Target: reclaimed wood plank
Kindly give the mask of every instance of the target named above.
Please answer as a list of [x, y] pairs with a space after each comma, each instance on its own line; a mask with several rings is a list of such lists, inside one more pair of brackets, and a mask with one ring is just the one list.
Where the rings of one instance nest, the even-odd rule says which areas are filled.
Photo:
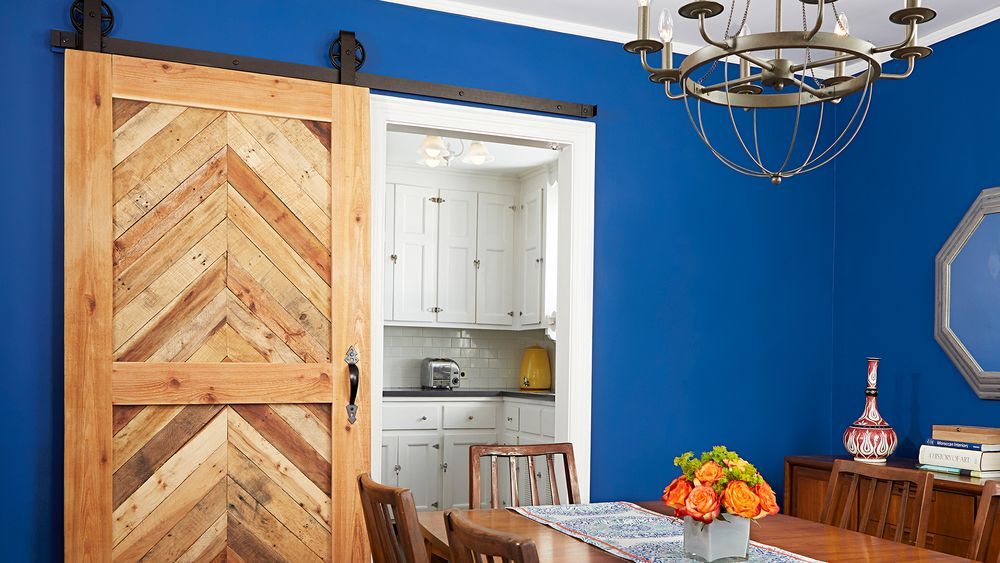
[[113, 345], [116, 349], [135, 334], [141, 327], [145, 325], [185, 288], [200, 276], [227, 251], [227, 224], [223, 221], [190, 249], [129, 302], [114, 312], [114, 340]]
[[119, 98], [114, 100], [113, 107], [113, 130], [118, 130], [121, 126], [149, 104], [148, 102], [124, 99]]
[[132, 264], [193, 210], [204, 202], [211, 194], [224, 186], [226, 177], [226, 167], [225, 152], [220, 150], [146, 214], [114, 241], [114, 257], [115, 271], [120, 272]]
[[127, 363], [115, 362], [111, 376], [113, 393], [112, 397], [116, 404], [219, 404], [292, 403], [329, 402], [332, 391], [331, 364], [258, 364], [222, 363], [218, 364], [184, 363]]
[[221, 477], [211, 491], [198, 501], [196, 505], [183, 512], [183, 516], [143, 557], [141, 561], [155, 562], [166, 561], [176, 561], [222, 516], [227, 513], [227, 495], [225, 479]]
[[320, 420], [306, 405], [288, 404], [270, 404], [270, 408], [296, 430], [307, 443], [321, 456], [329, 463], [331, 459], [331, 444], [328, 409], [324, 412], [326, 420]]
[[310, 549], [272, 514], [268, 505], [259, 503], [250, 494], [231, 478], [228, 478], [228, 501], [230, 521], [235, 520], [244, 526], [247, 531], [257, 537], [261, 542], [271, 546], [278, 553], [279, 560], [292, 561], [299, 563], [319, 563], [323, 560]]
[[[154, 472], [130, 497], [115, 508], [113, 512], [112, 524], [113, 538], [117, 544], [138, 526], [200, 466], [207, 462], [212, 463], [218, 461], [211, 456], [225, 443], [227, 418], [225, 413], [219, 413], [184, 445], [181, 449]], [[226, 468], [223, 448], [222, 471]]]
[[[227, 289], [226, 294], [228, 299], [227, 322], [233, 329], [234, 333], [269, 362], [277, 364], [298, 364], [303, 363], [302, 359], [296, 354], [237, 298]], [[230, 335], [229, 345], [233, 350], [238, 345], [237, 339]]]
[[226, 195], [221, 189], [211, 195], [204, 203], [196, 208], [128, 268], [114, 277], [114, 306], [116, 311], [124, 307], [159, 277], [185, 256], [187, 252], [221, 223], [226, 220]]
[[[335, 119], [332, 125], [332, 192], [337, 195], [337, 203], [332, 211], [333, 229], [331, 248], [337, 249], [333, 270], [331, 310], [338, 312], [332, 336], [331, 354], [344, 354], [352, 344], [360, 351], [359, 368], [362, 374], [370, 373], [369, 342], [370, 328], [371, 258], [369, 96], [367, 89], [331, 85]], [[370, 397], [365, 385], [361, 386], [357, 399], [359, 415], [356, 424], [347, 424], [344, 406], [348, 404], [349, 385], [336, 385], [333, 403], [332, 439], [337, 468], [333, 473], [332, 494], [334, 510], [332, 517], [337, 523], [332, 540], [332, 552], [337, 559], [359, 563], [370, 561], [370, 554], [356, 481], [357, 475], [370, 471]]]
[[[156, 133], [146, 142], [115, 167], [113, 173], [114, 194], [116, 202], [135, 188], [151, 173], [170, 159], [186, 144], [201, 133], [220, 116], [221, 112], [196, 108], [186, 108], [180, 115]], [[116, 107], [120, 100], [115, 100]]]
[[328, 529], [331, 525], [331, 505], [330, 498], [236, 412], [231, 412], [229, 418], [229, 441], [269, 477], [273, 480], [307, 511], [322, 521]]
[[201, 561], [209, 561], [221, 554], [224, 554], [226, 546], [227, 514], [225, 510], [200, 537], [182, 554], [177, 558], [176, 563], [193, 563]]
[[228, 298], [224, 291], [217, 294], [204, 308], [185, 323], [181, 324], [176, 332], [167, 336], [153, 354], [146, 359], [147, 362], [181, 362], [192, 361], [191, 356], [206, 342], [221, 330], [225, 324], [228, 312]]
[[292, 117], [329, 122], [331, 114], [329, 84], [306, 80], [169, 62], [151, 60], [115, 55], [113, 59], [114, 71], [112, 88], [116, 97], [242, 112]]
[[[267, 118], [240, 114], [229, 114], [229, 147], [270, 189], [321, 242], [326, 242], [330, 228], [329, 207], [329, 183], [316, 172], [310, 172], [312, 166], [299, 155], [298, 164], [303, 170], [297, 172], [292, 163], [282, 165], [277, 144], [282, 141], [286, 145], [291, 145], [284, 136]], [[283, 152], [295, 151], [294, 147], [284, 147]], [[291, 161], [294, 157], [285, 155], [282, 160]]]
[[255, 210], [322, 279], [329, 285], [330, 281], [330, 250], [285, 204], [253, 170], [234, 151], [230, 150], [227, 153], [227, 165], [230, 184]]
[[149, 104], [119, 128], [113, 132], [113, 162], [116, 166], [182, 113], [186, 108], [177, 105]]
[[189, 405], [177, 414], [155, 434], [132, 456], [115, 471], [113, 482], [113, 507], [117, 508], [213, 419], [223, 407], [211, 405]]
[[220, 257], [197, 279], [193, 282], [154, 318], [117, 350], [116, 360], [125, 362], [146, 360], [193, 318], [215, 299], [225, 287], [226, 260]]
[[141, 182], [126, 193], [116, 197], [114, 207], [114, 221], [115, 237], [119, 236], [140, 219], [215, 154], [226, 146], [226, 120], [223, 114], [154, 170]]
[[233, 260], [228, 261], [226, 283], [229, 290], [294, 352], [306, 363], [330, 362], [330, 358], [326, 351], [293, 316], [250, 275]]
[[177, 415], [183, 410], [183, 406], [169, 407], [157, 407], [147, 408], [144, 404], [133, 406], [116, 406], [115, 411], [128, 408], [139, 408], [143, 410], [131, 422], [114, 435], [113, 442], [113, 470], [117, 471], [124, 463], [130, 459]]
[[140, 406], [123, 406], [123, 407], [113, 409], [113, 426], [112, 431], [113, 435], [117, 435], [126, 425], [144, 410], [144, 407]]
[[[312, 164], [314, 168], [329, 184], [330, 180], [330, 126], [328, 122], [321, 124], [325, 130], [325, 137], [321, 138], [313, 132], [314, 126], [307, 125], [307, 123], [318, 123], [304, 120], [276, 117], [271, 116], [271, 120], [284, 136], [290, 140], [304, 157]], [[320, 205], [328, 209], [328, 205]]]
[[265, 404], [234, 405], [233, 409], [266, 440], [328, 496], [330, 493], [330, 484], [331, 466], [297, 431]]
[[228, 356], [228, 342], [227, 331], [228, 325], [223, 323], [217, 330], [208, 337], [195, 352], [184, 360], [185, 362], [202, 363], [218, 363], [224, 361]]
[[230, 221], [242, 231], [244, 235], [260, 248], [271, 262], [295, 285], [324, 316], [329, 320], [331, 300], [329, 284], [311, 268], [243, 197], [235, 188], [229, 188], [226, 212]]
[[225, 481], [226, 465], [226, 447], [222, 445], [214, 450], [200, 463], [192, 467], [190, 474], [143, 517], [114, 547], [114, 557], [116, 561], [132, 562], [138, 560], [166, 536], [175, 525], [179, 522], [221, 483]]
[[64, 477], [64, 559], [71, 561], [110, 561], [112, 530], [110, 514], [112, 491], [111, 471], [113, 422], [110, 381], [112, 325], [112, 292], [108, 279], [112, 269], [111, 243], [112, 175], [112, 63], [109, 55], [68, 49], [65, 54], [64, 89]]

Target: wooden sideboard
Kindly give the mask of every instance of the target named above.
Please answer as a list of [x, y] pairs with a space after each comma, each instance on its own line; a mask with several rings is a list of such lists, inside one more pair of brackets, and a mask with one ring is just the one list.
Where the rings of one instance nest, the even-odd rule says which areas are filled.
[[[964, 557], [967, 553], [976, 513], [984, 481], [974, 478], [935, 473], [934, 485], [926, 548]], [[837, 459], [851, 459], [847, 456], [793, 456], [785, 458], [785, 480], [783, 512], [789, 515], [815, 521], [819, 519], [833, 463]], [[987, 561], [997, 561], [1000, 546], [1000, 510], [996, 510], [997, 521], [992, 528]], [[896, 467], [915, 468], [916, 460], [891, 458], [887, 465]]]

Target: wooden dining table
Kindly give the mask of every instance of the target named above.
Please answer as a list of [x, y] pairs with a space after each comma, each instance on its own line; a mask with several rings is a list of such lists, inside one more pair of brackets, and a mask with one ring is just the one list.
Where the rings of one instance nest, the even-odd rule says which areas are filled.
[[[966, 560], [954, 556], [887, 540], [794, 517], [778, 514], [762, 520], [751, 528], [751, 538], [755, 541], [819, 560], [833, 562], [945, 562]], [[541, 562], [568, 562], [581, 563], [623, 561], [621, 558], [506, 509], [460, 511], [464, 516], [483, 526], [529, 538], [535, 542]], [[442, 511], [418, 513], [418, 517], [427, 549], [435, 560], [449, 560], [450, 554]], [[636, 503], [644, 508], [666, 514], [672, 513], [661, 501]]]

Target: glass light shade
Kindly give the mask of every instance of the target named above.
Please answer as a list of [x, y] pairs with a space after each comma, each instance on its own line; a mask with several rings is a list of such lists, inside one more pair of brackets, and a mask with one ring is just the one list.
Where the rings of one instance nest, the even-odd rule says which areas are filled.
[[424, 157], [426, 158], [419, 159], [416, 163], [424, 165], [430, 168], [436, 168], [440, 166], [447, 166], [447, 160], [442, 157]]
[[434, 135], [429, 135], [425, 137], [417, 151], [418, 155], [434, 158], [444, 157], [449, 155], [449, 150], [442, 137]]
[[837, 20], [835, 24], [834, 33], [839, 36], [845, 36], [849, 35], [849, 22], [846, 13], [841, 12], [838, 16]]
[[463, 158], [463, 162], [477, 166], [492, 162], [495, 160], [493, 155], [489, 153], [488, 149], [483, 143], [476, 141], [471, 144], [465, 157]]
[[663, 43], [670, 43], [673, 37], [674, 23], [671, 13], [666, 9], [660, 12], [659, 23], [659, 35]]

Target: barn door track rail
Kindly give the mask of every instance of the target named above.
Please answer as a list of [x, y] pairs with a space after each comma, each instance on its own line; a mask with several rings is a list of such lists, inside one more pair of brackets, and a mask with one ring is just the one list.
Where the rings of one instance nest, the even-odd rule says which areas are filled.
[[72, 3], [70, 14], [75, 31], [50, 30], [50, 46], [55, 49], [74, 49], [187, 64], [364, 87], [373, 90], [479, 104], [581, 118], [592, 118], [596, 116], [598, 106], [501, 92], [392, 77], [360, 72], [365, 60], [364, 47], [352, 31], [341, 31], [329, 49], [330, 68], [148, 43], [109, 37], [115, 23], [115, 15], [107, 4], [100, 0], [77, 0]]

